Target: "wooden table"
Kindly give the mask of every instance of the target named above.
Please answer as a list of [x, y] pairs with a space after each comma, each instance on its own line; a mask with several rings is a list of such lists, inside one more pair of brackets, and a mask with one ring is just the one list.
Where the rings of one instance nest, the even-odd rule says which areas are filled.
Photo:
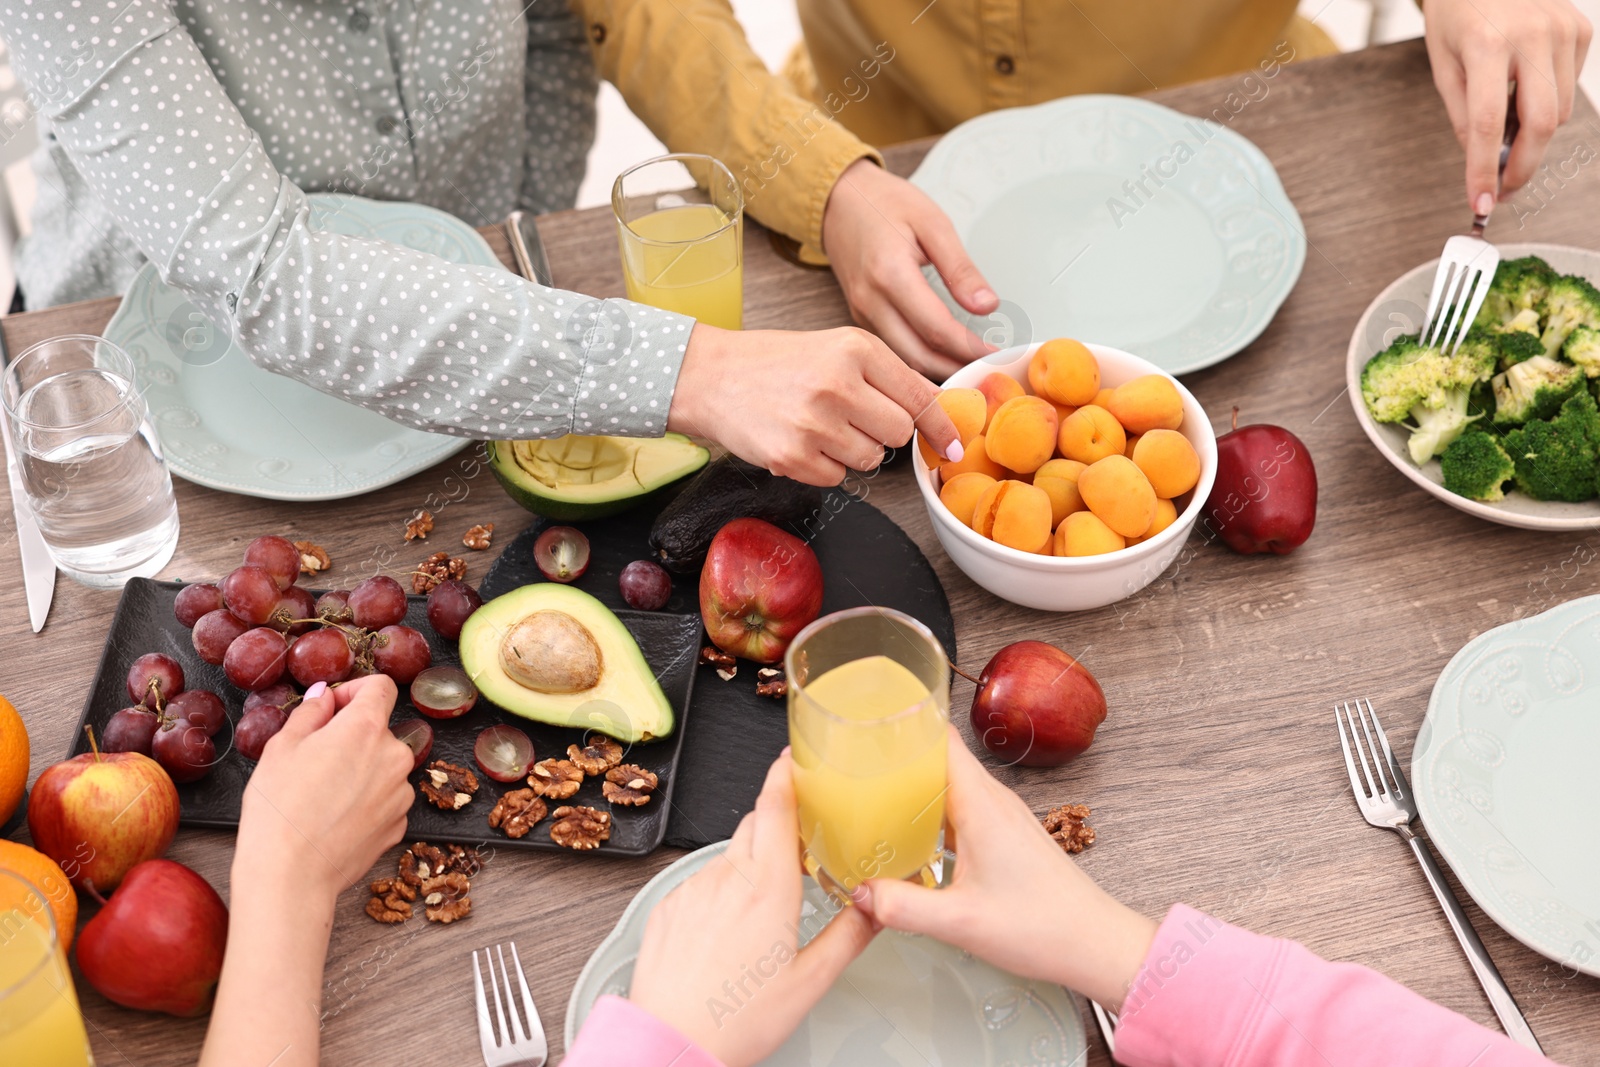
[[[1099, 611], [1059, 616], [1017, 608], [982, 591], [946, 560], [904, 467], [868, 481], [867, 499], [902, 524], [935, 564], [955, 610], [961, 663], [976, 672], [1003, 643], [1040, 636], [1082, 657], [1105, 687], [1111, 711], [1091, 754], [1064, 769], [1000, 771], [1037, 811], [1068, 800], [1091, 803], [1100, 841], [1080, 859], [1087, 871], [1152, 916], [1179, 899], [1257, 930], [1303, 941], [1319, 954], [1374, 966], [1426, 996], [1494, 1028], [1494, 1017], [1412, 859], [1394, 836], [1367, 828], [1355, 810], [1335, 739], [1330, 705], [1360, 695], [1376, 701], [1401, 752], [1408, 754], [1434, 680], [1450, 656], [1478, 632], [1596, 590], [1592, 536], [1544, 535], [1479, 523], [1412, 488], [1362, 437], [1344, 393], [1344, 349], [1359, 312], [1392, 278], [1429, 257], [1464, 224], [1461, 159], [1418, 41], [1284, 68], [1230, 123], [1268, 153], [1305, 222], [1310, 250], [1300, 282], [1264, 336], [1227, 363], [1185, 379], [1222, 429], [1235, 403], [1246, 421], [1278, 423], [1300, 435], [1316, 459], [1322, 482], [1318, 530], [1295, 555], [1242, 557], [1195, 537], [1183, 562], [1134, 599]], [[576, 973], [638, 888], [676, 853], [634, 862], [500, 850], [475, 885], [473, 918], [456, 926], [378, 926], [363, 916], [364, 888], [341, 898], [326, 975], [324, 1063], [424, 1062], [462, 1067], [479, 1062], [466, 959], [470, 948], [516, 938], [555, 1052]], [[329, 580], [351, 582], [376, 545], [393, 549], [398, 573], [433, 549], [402, 542], [403, 522], [419, 506], [433, 508], [442, 542], [491, 519], [503, 544], [527, 521], [485, 473], [462, 479], [470, 452], [396, 485], [351, 501], [289, 506], [178, 484], [183, 537], [166, 577], [208, 579], [231, 569], [248, 538], [269, 531], [323, 543], [337, 560]], [[61, 580], [45, 633], [28, 635], [20, 579], [0, 585], [5, 692], [21, 707], [34, 741], [33, 774], [65, 755], [116, 598]], [[1600, 981], [1568, 971], [1521, 946], [1468, 903], [1468, 911], [1548, 1053], [1565, 1064], [1600, 1063]], [[747, 241], [746, 314], [749, 327], [822, 328], [848, 321], [831, 275], [790, 266], [754, 235]], [[98, 1061], [105, 1066], [192, 1063], [205, 1025], [121, 1010], [79, 983]], [[1587, 170], [1544, 193], [1496, 216], [1495, 239], [1550, 240], [1600, 248], [1600, 190]], [[601, 296], [624, 292], [606, 208], [541, 219], [558, 285]], [[100, 301], [4, 319], [11, 352], [47, 335], [99, 330], [115, 303]], [[183, 830], [170, 852], [225, 892], [233, 839], [226, 833]], [[1569, 175], [1600, 134], [1595, 110], [1583, 99], [1548, 157]], [[1151, 93], [1151, 99], [1200, 116], [1228, 106], [1238, 78]], [[890, 151], [891, 166], [908, 173], [927, 145]], [[971, 687], [959, 681], [954, 698], [962, 728]], [[488, 558], [471, 555], [471, 580], [482, 576]], [[1090, 1063], [1108, 1062], [1096, 1038]]]

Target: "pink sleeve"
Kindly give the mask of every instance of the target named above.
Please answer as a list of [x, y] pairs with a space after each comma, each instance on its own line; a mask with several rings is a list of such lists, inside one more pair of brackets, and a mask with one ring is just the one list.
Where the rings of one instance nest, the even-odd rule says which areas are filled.
[[699, 1047], [671, 1026], [621, 997], [606, 994], [597, 1001], [562, 1063], [562, 1067], [716, 1067], [725, 1067], [717, 1058]]
[[1430, 1001], [1364, 966], [1324, 961], [1299, 944], [1250, 933], [1181, 904], [1169, 911], [1126, 999], [1115, 1036], [1118, 1062], [1133, 1067], [1242, 1067], [1261, 1063], [1285, 1067], [1325, 1067], [1329, 1064], [1367, 1062], [1450, 1067], [1529, 1067], [1550, 1062], [1514, 1042]]

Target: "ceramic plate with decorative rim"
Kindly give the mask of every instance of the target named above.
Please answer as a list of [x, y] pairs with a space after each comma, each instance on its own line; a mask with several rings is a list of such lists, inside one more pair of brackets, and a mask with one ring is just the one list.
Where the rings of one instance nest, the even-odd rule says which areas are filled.
[[[1402, 333], [1419, 333], [1438, 260], [1432, 260], [1407, 272], [1384, 289], [1365, 310], [1357, 324], [1347, 350], [1347, 387], [1350, 401], [1363, 431], [1389, 462], [1415, 484], [1456, 509], [1501, 525], [1544, 531], [1576, 531], [1600, 528], [1600, 503], [1589, 501], [1577, 503], [1536, 500], [1509, 489], [1503, 500], [1488, 504], [1463, 497], [1444, 489], [1440, 464], [1436, 458], [1419, 467], [1411, 460], [1406, 445], [1410, 435], [1403, 425], [1376, 423], [1361, 397], [1360, 378], [1367, 362]], [[1511, 243], [1498, 245], [1503, 260], [1538, 254], [1559, 272], [1580, 275], [1600, 285], [1600, 252], [1575, 247], [1537, 243]]]
[[1435, 686], [1412, 757], [1412, 785], [1427, 832], [1471, 896], [1491, 918], [1528, 947], [1568, 967], [1600, 977], [1600, 772], [1600, 595], [1567, 602], [1544, 613], [1495, 628], [1469, 642], [1448, 664]]
[[[396, 482], [453, 454], [468, 442], [461, 438], [418, 431], [256, 365], [183, 294], [161, 281], [153, 264], [146, 264], [137, 274], [103, 335], [129, 352], [135, 362], [157, 436], [173, 472], [198, 484], [257, 497], [287, 500], [329, 500], [355, 495]], [[333, 194], [309, 196], [312, 228], [388, 241], [462, 263], [497, 267], [501, 264], [483, 238], [467, 224], [435, 208]]]
[[[1080, 1064], [1088, 1046], [1074, 996], [1061, 987], [1020, 979], [930, 938], [885, 931], [850, 965], [786, 1043], [764, 1063], [772, 1067], [992, 1067], [1010, 1064]], [[604, 994], [626, 995], [648, 915], [666, 895], [726, 848], [724, 841], [695, 851], [662, 870], [643, 887], [581, 972], [568, 1005], [564, 1031], [568, 1049], [595, 1002]], [[824, 892], [808, 879], [800, 921], [802, 940], [815, 935], [831, 915]]]
[[911, 178], [947, 212], [977, 266], [1004, 302], [997, 314], [976, 320], [956, 306], [929, 267], [929, 279], [956, 316], [999, 347], [1069, 335], [1133, 352], [1178, 375], [1218, 363], [1244, 348], [1263, 331], [1296, 282], [1307, 252], [1303, 225], [1269, 160], [1255, 145], [1226, 127], [1133, 97], [1084, 95], [985, 114], [955, 127], [932, 148]]

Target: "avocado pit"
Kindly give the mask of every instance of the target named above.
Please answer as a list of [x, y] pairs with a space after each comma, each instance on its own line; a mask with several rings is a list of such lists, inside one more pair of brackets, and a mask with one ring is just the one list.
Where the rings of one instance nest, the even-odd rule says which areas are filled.
[[604, 665], [600, 646], [589, 629], [571, 615], [561, 611], [547, 609], [530, 613], [509, 629], [501, 643], [500, 658], [505, 673], [520, 685], [540, 693], [568, 694], [593, 689], [600, 681]]

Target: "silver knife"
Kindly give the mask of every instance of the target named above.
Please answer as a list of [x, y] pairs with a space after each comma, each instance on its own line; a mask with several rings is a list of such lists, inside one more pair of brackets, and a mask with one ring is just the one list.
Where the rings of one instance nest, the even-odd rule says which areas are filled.
[[[0, 403], [0, 436], [4, 441], [7, 472], [32, 632], [37, 633], [44, 627], [53, 598], [56, 570], [41, 532], [27, 503], [3, 405]], [[2, 330], [0, 330], [0, 370], [9, 363]]]
[[524, 278], [546, 286], [552, 286], [552, 277], [546, 253], [532, 214], [520, 210], [512, 212], [505, 224], [519, 272]]

